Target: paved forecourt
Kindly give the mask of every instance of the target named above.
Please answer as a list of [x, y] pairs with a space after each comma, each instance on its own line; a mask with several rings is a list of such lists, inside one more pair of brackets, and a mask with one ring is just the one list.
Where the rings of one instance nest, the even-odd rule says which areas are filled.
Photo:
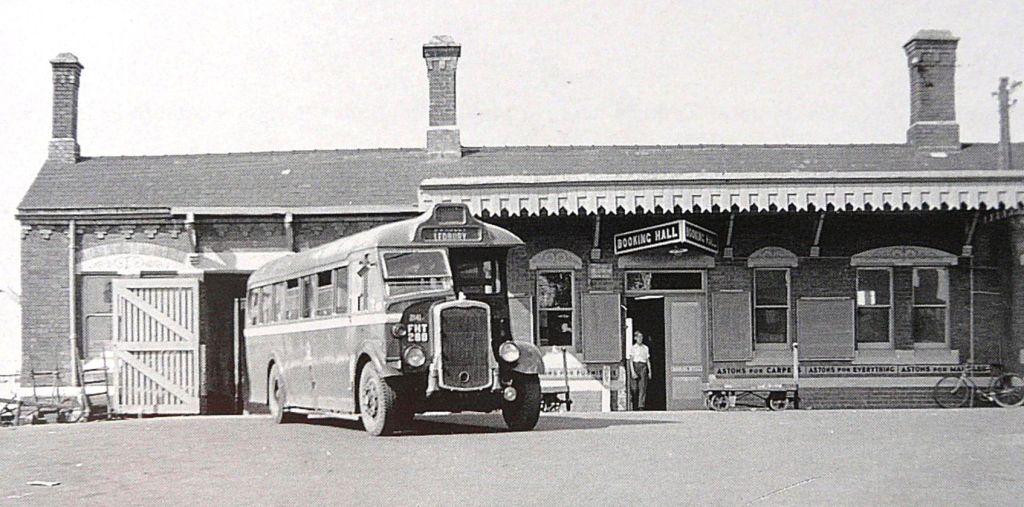
[[[919, 504], [944, 503], [1017, 504], [1024, 466], [1024, 409], [923, 410], [765, 411], [581, 414], [545, 415], [534, 432], [506, 433], [499, 414], [421, 417], [409, 433], [389, 438], [370, 438], [353, 422], [321, 420], [306, 424], [275, 426], [264, 416], [164, 418], [0, 429], [0, 503], [78, 504], [215, 502], [228, 504], [353, 503], [385, 501], [396, 505], [586, 503], [601, 505], [669, 503], [748, 504]], [[60, 481], [53, 487], [28, 486], [31, 480]]]

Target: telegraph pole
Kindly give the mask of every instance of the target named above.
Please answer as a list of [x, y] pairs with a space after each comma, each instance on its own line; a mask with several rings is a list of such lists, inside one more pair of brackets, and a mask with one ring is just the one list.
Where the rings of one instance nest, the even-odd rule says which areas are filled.
[[1012, 167], [1012, 157], [1010, 141], [1010, 133], [1009, 110], [1017, 101], [1016, 99], [1010, 100], [1010, 94], [1014, 91], [1021, 85], [1021, 81], [1017, 81], [1010, 85], [1008, 77], [1001, 77], [1000, 79], [998, 91], [992, 93], [993, 96], [997, 96], [999, 107], [1000, 128], [999, 149], [999, 169], [1009, 171]]

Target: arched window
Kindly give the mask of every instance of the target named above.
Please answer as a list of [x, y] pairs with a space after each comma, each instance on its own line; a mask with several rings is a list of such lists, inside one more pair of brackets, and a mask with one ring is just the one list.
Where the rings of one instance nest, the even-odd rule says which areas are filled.
[[[851, 266], [857, 267], [856, 312], [856, 335], [858, 348], [892, 347], [893, 341], [893, 322], [894, 306], [898, 303], [909, 307], [911, 314], [911, 333], [915, 346], [926, 347], [948, 347], [949, 324], [950, 282], [948, 267], [958, 264], [958, 258], [953, 254], [932, 248], [915, 246], [893, 246], [873, 249], [851, 256]], [[909, 291], [910, 301], [906, 300]]]
[[538, 324], [537, 333], [539, 346], [573, 346], [576, 333], [576, 271], [582, 269], [582, 261], [580, 257], [566, 250], [554, 248], [542, 251], [532, 257], [529, 262], [530, 269], [536, 272], [536, 320]]
[[753, 303], [754, 340], [756, 345], [762, 348], [787, 347], [790, 340], [790, 269], [798, 266], [798, 256], [785, 248], [769, 246], [755, 251], [748, 257], [747, 266], [754, 269], [753, 280]]

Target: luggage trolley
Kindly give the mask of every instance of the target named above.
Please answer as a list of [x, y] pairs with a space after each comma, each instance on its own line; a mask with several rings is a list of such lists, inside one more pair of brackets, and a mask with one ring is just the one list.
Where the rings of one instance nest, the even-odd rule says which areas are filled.
[[757, 399], [756, 405], [752, 405], [747, 402], [742, 406], [764, 406], [770, 410], [783, 410], [789, 408], [799, 408], [799, 371], [798, 344], [793, 342], [792, 351], [792, 382], [781, 382], [774, 379], [729, 379], [725, 380], [709, 379], [704, 388], [705, 404], [710, 410], [723, 411], [736, 406], [738, 402], [743, 402], [749, 399]]
[[559, 385], [542, 386], [542, 410], [545, 412], [557, 412], [563, 409], [567, 412], [571, 410], [572, 401], [570, 395], [570, 386], [568, 373], [566, 348], [562, 348], [563, 383]]

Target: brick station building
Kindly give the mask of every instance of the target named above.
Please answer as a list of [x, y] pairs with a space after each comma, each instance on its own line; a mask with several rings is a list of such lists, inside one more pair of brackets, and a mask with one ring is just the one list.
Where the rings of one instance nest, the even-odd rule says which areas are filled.
[[[237, 410], [236, 385], [245, 380], [234, 308], [250, 273], [268, 260], [383, 223], [409, 217], [439, 201], [465, 202], [482, 219], [517, 232], [528, 245], [511, 252], [509, 289], [519, 334], [528, 333], [547, 351], [548, 383], [561, 381], [563, 349], [577, 410], [624, 409], [623, 364], [630, 330], [646, 334], [654, 360], [649, 409], [700, 407], [704, 382], [770, 382], [791, 376], [791, 343], [800, 342], [801, 399], [809, 407], [906, 407], [930, 405], [929, 389], [938, 376], [969, 360], [1020, 370], [1024, 340], [1024, 178], [1020, 162], [1024, 144], [961, 142], [954, 107], [955, 37], [944, 31], [924, 30], [904, 45], [911, 92], [910, 122], [905, 143], [862, 145], [733, 145], [468, 148], [461, 146], [456, 119], [455, 76], [461, 47], [445, 36], [424, 45], [430, 94], [426, 148], [145, 156], [81, 156], [76, 137], [77, 97], [83, 65], [70, 53], [53, 59], [53, 136], [48, 159], [22, 203], [23, 370], [72, 366], [71, 353], [87, 361], [115, 348], [122, 393], [155, 412], [231, 412]], [[678, 242], [616, 255], [614, 236], [682, 220], [711, 232], [711, 249]], [[124, 345], [139, 334], [176, 334], [185, 344], [159, 350]]]

